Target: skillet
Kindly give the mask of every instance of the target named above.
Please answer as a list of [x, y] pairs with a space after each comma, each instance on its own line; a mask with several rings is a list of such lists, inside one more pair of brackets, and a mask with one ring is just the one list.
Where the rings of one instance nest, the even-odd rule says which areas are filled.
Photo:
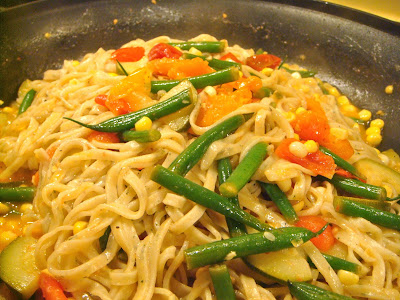
[[[5, 101], [5, 105], [15, 98], [18, 87], [25, 78], [39, 79], [46, 69], [61, 67], [64, 59], [80, 59], [85, 53], [96, 51], [100, 46], [106, 49], [117, 48], [135, 38], [149, 39], [161, 35], [168, 35], [175, 38], [186, 39], [202, 33], [208, 33], [220, 39], [227, 39], [232, 44], [237, 43], [246, 48], [262, 48], [270, 53], [287, 58], [286, 62], [295, 63], [318, 72], [318, 77], [336, 86], [358, 106], [370, 109], [374, 113], [381, 109], [385, 114], [381, 117], [385, 122], [383, 149], [393, 148], [400, 153], [400, 125], [398, 121], [400, 114], [399, 96], [400, 92], [400, 24], [344, 7], [313, 0], [279, 0], [267, 1], [245, 0], [209, 0], [195, 1], [173, 0], [158, 0], [155, 4], [148, 0], [133, 1], [125, 0], [98, 1], [92, 0], [43, 0], [17, 6], [0, 12], [0, 99]], [[384, 88], [391, 83], [396, 88], [391, 96], [384, 93]], [[46, 38], [45, 33], [51, 34]]]

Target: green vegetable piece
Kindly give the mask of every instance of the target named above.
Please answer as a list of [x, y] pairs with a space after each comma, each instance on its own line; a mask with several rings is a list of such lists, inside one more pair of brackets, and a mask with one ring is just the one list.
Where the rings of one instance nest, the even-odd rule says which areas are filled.
[[293, 70], [283, 66], [281, 66], [281, 68], [286, 70], [288, 72], [292, 74], [293, 73], [298, 72], [301, 76], [303, 78], [313, 77], [315, 76], [317, 72], [305, 70]]
[[122, 140], [126, 142], [134, 140], [140, 143], [154, 142], [160, 139], [161, 135], [160, 131], [153, 129], [149, 129], [151, 130], [136, 131], [132, 130], [124, 131], [122, 134]]
[[0, 202], [30, 202], [33, 200], [36, 189], [35, 187], [1, 187], [0, 190]]
[[329, 95], [329, 91], [325, 88], [324, 83], [325, 82], [319, 81], [318, 83], [318, 87], [319, 86], [321, 90], [324, 95]]
[[194, 96], [192, 90], [188, 88], [175, 95], [168, 99], [146, 108], [141, 109], [137, 111], [127, 114], [115, 117], [95, 125], [91, 125], [82, 123], [76, 120], [69, 118], [65, 118], [78, 124], [90, 129], [102, 132], [119, 132], [123, 131], [128, 130], [134, 127], [135, 123], [145, 116], [149, 117], [153, 121], [162, 117], [168, 115], [181, 109], [191, 104]]
[[[331, 267], [335, 270], [345, 270], [350, 272], [357, 273], [360, 271], [360, 266], [355, 263], [346, 260], [333, 256], [327, 254], [321, 253], [322, 255], [327, 261]], [[312, 262], [310, 258], [307, 258], [308, 262], [310, 266], [315, 267], [314, 263]]]
[[216, 125], [200, 136], [193, 142], [173, 161], [169, 167], [170, 170], [180, 175], [185, 176], [190, 170], [203, 156], [207, 150], [210, 145], [215, 141], [224, 138], [229, 134], [235, 130], [246, 121], [243, 115], [236, 115]]
[[9, 244], [0, 254], [0, 277], [4, 282], [22, 295], [23, 299], [27, 299], [32, 296], [39, 286], [38, 284], [40, 271], [36, 266], [34, 254], [34, 250], [36, 242], [35, 238], [24, 236], [26, 237], [19, 237]]
[[187, 42], [172, 43], [168, 43], [173, 46], [178, 47], [183, 50], [190, 50], [191, 47], [198, 49], [199, 51], [213, 53], [218, 53], [223, 52], [225, 48], [225, 44], [224, 42], [216, 41], [185, 41]]
[[36, 92], [34, 89], [30, 89], [25, 95], [20, 106], [19, 105], [18, 115], [19, 115], [26, 111], [31, 105], [34, 98], [36, 94]]
[[358, 124], [365, 126], [367, 122], [363, 120], [353, 117], [348, 117]]
[[261, 99], [265, 97], [268, 97], [272, 95], [273, 91], [272, 89], [266, 87], [262, 87], [253, 94], [254, 97], [257, 98]]
[[236, 300], [236, 297], [228, 269], [225, 264], [220, 264], [218, 265], [210, 266], [209, 269], [210, 274], [213, 284], [217, 300]]
[[328, 149], [320, 145], [319, 150], [322, 152], [327, 155], [332, 157], [336, 165], [347, 171], [360, 178], [364, 178], [357, 170], [355, 166], [352, 165], [345, 160], [343, 159], [339, 156], [332, 152]]
[[335, 293], [321, 288], [306, 282], [298, 282], [288, 281], [289, 292], [299, 300], [349, 300], [353, 298]]
[[370, 207], [376, 208], [385, 211], [390, 211], [391, 207], [391, 206], [390, 202], [385, 201], [373, 200], [369, 199], [352, 197], [344, 196], [335, 196], [335, 198], [341, 198], [345, 199], [359, 203], [366, 205]]
[[261, 182], [260, 180], [259, 183], [262, 189], [270, 198], [275, 204], [278, 208], [289, 224], [294, 224], [297, 220], [298, 222], [298, 217], [296, 212], [288, 199], [285, 194], [280, 189], [276, 184]]
[[117, 73], [122, 75], [129, 76], [129, 74], [126, 70], [124, 66], [117, 60], [116, 59], [117, 65]]
[[231, 67], [236, 67], [240, 69], [242, 68], [241, 64], [233, 61], [223, 60], [213, 58], [209, 58], [205, 56], [190, 54], [192, 53], [183, 53], [182, 58], [187, 59], [192, 59], [197, 57], [207, 61], [209, 66], [216, 70], [222, 70]]
[[225, 197], [232, 197], [236, 196], [239, 192], [248, 182], [261, 164], [264, 160], [267, 154], [267, 149], [268, 145], [264, 142], [260, 142], [253, 146], [239, 164], [232, 174], [219, 188], [221, 194]]
[[112, 227], [108, 226], [105, 231], [103, 235], [99, 238], [99, 245], [102, 252], [106, 249], [109, 237], [111, 233], [111, 228]]
[[272, 230], [267, 224], [261, 222], [255, 217], [241, 209], [238, 208], [229, 201], [229, 199], [225, 198], [214, 192], [191, 181], [179, 175], [168, 169], [158, 165], [154, 169], [151, 175], [151, 179], [166, 188], [193, 201], [194, 202], [204, 206], [242, 223], [261, 231]]
[[[239, 79], [239, 69], [235, 67], [231, 67], [229, 68], [214, 72], [198, 76], [185, 78], [190, 81], [196, 89], [201, 89], [210, 86], [220, 85], [221, 84], [234, 81]], [[151, 81], [151, 92], [156, 93], [161, 90], [169, 91], [173, 87], [180, 83], [181, 80], [165, 80], [160, 81]]]
[[354, 195], [369, 199], [382, 200], [380, 201], [386, 200], [386, 191], [384, 188], [368, 184], [356, 179], [345, 178], [345, 177], [336, 174], [330, 179], [326, 179], [330, 182], [337, 188]]
[[294, 245], [305, 242], [318, 235], [304, 228], [296, 227], [283, 227], [285, 228], [274, 229], [268, 232], [268, 234], [272, 234], [276, 239], [270, 239], [264, 236], [264, 232], [244, 235], [193, 247], [184, 251], [188, 269], [192, 269], [208, 265], [222, 262], [231, 259], [256, 254], [290, 248], [294, 247]]
[[336, 211], [349, 216], [356, 217], [360, 217], [365, 219], [375, 224], [385, 227], [397, 230], [400, 230], [400, 215], [377, 209], [358, 202], [352, 201], [343, 197], [334, 197], [333, 205]]

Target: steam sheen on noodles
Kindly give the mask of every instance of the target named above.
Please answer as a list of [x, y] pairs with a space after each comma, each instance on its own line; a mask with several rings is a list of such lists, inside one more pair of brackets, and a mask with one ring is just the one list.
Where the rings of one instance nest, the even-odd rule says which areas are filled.
[[[108, 143], [86, 139], [92, 130], [63, 118], [68, 117], [86, 124], [97, 124], [116, 115], [95, 101], [96, 96], [107, 93], [126, 76], [116, 74], [116, 63], [109, 58], [113, 51], [100, 49], [96, 53], [86, 54], [79, 64], [67, 59], [61, 69], [45, 71], [43, 80], [35, 80], [30, 83], [37, 93], [31, 106], [4, 128], [0, 142], [0, 159], [5, 166], [0, 174], [0, 179], [8, 178], [21, 168], [39, 171], [39, 179], [32, 210], [22, 216], [32, 223], [24, 234], [30, 235], [35, 226], [42, 227], [43, 235], [38, 239], [35, 250], [36, 264], [41, 271], [45, 269], [61, 283], [64, 289], [77, 299], [91, 297], [105, 300], [132, 299], [215, 299], [214, 290], [207, 266], [188, 271], [183, 251], [194, 246], [229, 238], [228, 228], [223, 216], [170, 191], [149, 179], [153, 168], [160, 164], [166, 167], [195, 139], [220, 122], [238, 114], [253, 114], [250, 118], [232, 134], [212, 144], [198, 164], [187, 174], [185, 178], [218, 193], [217, 160], [230, 156], [234, 168], [240, 162], [252, 146], [260, 142], [268, 143], [268, 155], [250, 181], [239, 193], [240, 206], [263, 222], [277, 228], [290, 226], [274, 204], [263, 197], [257, 180], [276, 183], [286, 195], [299, 216], [313, 215], [320, 216], [332, 226], [336, 242], [329, 253], [360, 265], [359, 280], [353, 284], [346, 284], [330, 266], [313, 243], [309, 242], [299, 245], [297, 250], [312, 260], [315, 266], [312, 270], [312, 284], [348, 296], [372, 299], [400, 299], [400, 232], [375, 225], [365, 219], [349, 217], [335, 211], [332, 202], [338, 190], [326, 180], [316, 180], [313, 171], [278, 156], [274, 151], [283, 140], [297, 137], [288, 116], [300, 107], [307, 109], [307, 98], [318, 99], [329, 121], [329, 127], [345, 129], [354, 153], [348, 161], [352, 163], [364, 158], [382, 161], [376, 150], [365, 143], [355, 122], [340, 112], [335, 96], [322, 93], [317, 77], [301, 78], [282, 69], [277, 69], [261, 72], [243, 64], [242, 72], [245, 77], [255, 75], [261, 78], [263, 86], [275, 91], [273, 95], [243, 105], [209, 126], [199, 126], [196, 121], [202, 105], [209, 95], [206, 89], [199, 91], [198, 100], [189, 117], [191, 133], [174, 131], [163, 118], [152, 123], [162, 134], [158, 141], [147, 143], [130, 142]], [[292, 299], [286, 286], [281, 286], [251, 270], [238, 258], [226, 262], [238, 299]], [[177, 41], [164, 36], [147, 41], [135, 40], [122, 47], [143, 47], [146, 54], [157, 44]], [[255, 54], [253, 50], [228, 45], [223, 53], [213, 54], [216, 59], [230, 52], [242, 61]], [[111, 231], [105, 250], [100, 249], [99, 240], [109, 226]], [[79, 221], [88, 222], [87, 227], [74, 234], [74, 225]], [[200, 41], [212, 41], [217, 39], [208, 35], [201, 35], [191, 40]], [[145, 67], [149, 59], [145, 56], [135, 63], [137, 68]], [[398, 214], [399, 204], [393, 203], [390, 210]], [[153, 99], [165, 98], [165, 92], [161, 91]], [[392, 198], [399, 192], [389, 185]], [[16, 100], [21, 103], [23, 95]], [[173, 94], [179, 87], [168, 93]]]

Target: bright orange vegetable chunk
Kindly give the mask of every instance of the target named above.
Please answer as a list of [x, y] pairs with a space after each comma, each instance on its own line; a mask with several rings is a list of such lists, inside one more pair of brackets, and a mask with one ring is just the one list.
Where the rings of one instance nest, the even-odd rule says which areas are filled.
[[281, 58], [271, 54], [258, 54], [260, 55], [255, 55], [247, 58], [246, 60], [246, 64], [256, 70], [259, 71], [263, 70], [265, 68], [270, 68], [274, 69], [279, 66], [281, 62]]
[[216, 71], [208, 66], [208, 62], [200, 58], [188, 59], [181, 60], [179, 59], [169, 58], [165, 58], [152, 60], [148, 65], [153, 70], [153, 74], [158, 75], [165, 76], [171, 79], [179, 79], [196, 76], [207, 74]]
[[[316, 237], [312, 238], [311, 241], [318, 249], [324, 252], [330, 250], [334, 245], [336, 240], [332, 232], [332, 228], [329, 224], [326, 229], [322, 233]], [[299, 217], [299, 221], [295, 223], [295, 227], [302, 227], [308, 229], [313, 232], [317, 232], [324, 227], [328, 223], [324, 219], [318, 216], [309, 215], [307, 216], [303, 216]]]
[[134, 62], [138, 61], [143, 57], [145, 53], [145, 49], [142, 47], [127, 47], [125, 48], [121, 48], [114, 51], [111, 55], [111, 59], [116, 60], [120, 62]]
[[220, 60], [231, 60], [235, 62], [240, 63], [242, 64], [243, 62], [238, 59], [233, 53], [230, 52], [226, 54], [221, 57], [220, 56]]
[[313, 153], [308, 153], [306, 157], [302, 158], [296, 156], [290, 152], [289, 147], [291, 143], [298, 140], [292, 138], [290, 139], [286, 139], [281, 142], [275, 151], [275, 152], [279, 157], [300, 165], [312, 171], [317, 174], [330, 178], [334, 175], [336, 166], [332, 157], [326, 155], [320, 151], [317, 151]]
[[67, 300], [67, 298], [64, 293], [61, 285], [56, 279], [49, 275], [43, 272], [42, 272], [39, 277], [39, 286], [42, 291], [43, 295], [43, 297], [47, 300]]
[[87, 138], [88, 141], [92, 142], [93, 140], [104, 143], [118, 143], [120, 142], [120, 138], [119, 140], [117, 133], [108, 132], [104, 132], [92, 131]]

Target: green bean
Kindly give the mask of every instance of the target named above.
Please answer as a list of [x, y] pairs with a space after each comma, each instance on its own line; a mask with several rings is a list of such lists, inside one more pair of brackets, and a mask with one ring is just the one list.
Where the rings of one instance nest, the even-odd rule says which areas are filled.
[[268, 195], [278, 208], [289, 224], [294, 224], [298, 219], [297, 213], [296, 212], [288, 199], [285, 194], [280, 189], [276, 184], [261, 182], [260, 180], [259, 183], [263, 191], [268, 194]]
[[332, 157], [336, 165], [347, 171], [360, 178], [364, 178], [363, 177], [354, 166], [349, 163], [348, 162], [326, 148], [320, 145], [319, 150], [322, 152], [327, 155]]
[[224, 51], [225, 47], [225, 42], [217, 41], [185, 41], [187, 42], [169, 43], [170, 45], [178, 47], [183, 50], [190, 50], [191, 47], [198, 49], [199, 51], [213, 53], [219, 53]]
[[212, 68], [216, 70], [222, 70], [231, 67], [236, 67], [240, 69], [241, 69], [241, 64], [233, 61], [222, 60], [213, 58], [209, 58], [205, 56], [200, 55], [196, 55], [189, 53], [183, 53], [182, 58], [187, 59], [192, 59], [197, 57], [202, 59], [208, 62], [208, 65]]
[[112, 227], [108, 226], [105, 231], [103, 235], [99, 238], [99, 245], [102, 252], [106, 249], [109, 237], [111, 233], [111, 228]]
[[[333, 269], [336, 270], [345, 270], [350, 272], [357, 273], [360, 271], [360, 266], [355, 263], [346, 260], [333, 256], [327, 254], [321, 253], [322, 255]], [[315, 267], [313, 263], [310, 258], [307, 258], [308, 262], [310, 266]]]
[[326, 179], [330, 182], [337, 188], [347, 192], [351, 194], [359, 196], [365, 198], [379, 200], [386, 200], [386, 190], [381, 187], [368, 184], [356, 179], [345, 178], [345, 177], [336, 174], [330, 179]]
[[18, 115], [24, 112], [29, 108], [32, 103], [33, 100], [36, 94], [36, 92], [34, 89], [30, 89], [25, 95], [22, 101], [20, 107], [19, 105]]
[[[225, 158], [218, 161], [218, 175], [219, 183], [220, 185], [224, 183], [232, 173], [232, 169], [231, 164], [229, 158]], [[226, 220], [229, 232], [231, 237], [242, 235], [247, 233], [247, 230], [245, 225], [230, 218], [226, 218]], [[237, 196], [235, 197], [228, 198], [232, 204], [236, 206], [239, 210], [240, 208], [239, 202]]]
[[274, 239], [268, 238], [262, 232], [260, 233], [248, 234], [197, 246], [188, 249], [184, 251], [188, 269], [198, 268], [207, 265], [219, 263], [230, 259], [248, 256], [250, 255], [290, 248], [307, 241], [316, 236], [319, 233], [314, 233], [304, 228], [296, 227], [285, 227], [271, 230], [268, 234], [272, 234]]
[[151, 175], [151, 179], [164, 187], [197, 203], [213, 210], [242, 223], [261, 231], [272, 230], [267, 224], [263, 223], [255, 217], [241, 209], [239, 209], [227, 199], [214, 192], [191, 181], [159, 165], [154, 168], [154, 169]]
[[385, 211], [390, 211], [391, 207], [391, 206], [390, 202], [384, 201], [380, 201], [362, 198], [358, 198], [345, 196], [336, 196], [334, 197], [341, 198], [356, 202], [372, 207]]
[[334, 197], [333, 205], [336, 211], [349, 216], [356, 217], [360, 217], [365, 219], [375, 224], [385, 227], [393, 229], [400, 230], [400, 215], [399, 215], [368, 206], [364, 204], [349, 200], [343, 197]]
[[234, 290], [230, 276], [227, 266], [224, 264], [220, 264], [218, 265], [210, 266], [209, 271], [213, 284], [217, 300], [235, 300], [236, 296]]
[[325, 88], [324, 83], [325, 82], [319, 81], [318, 82], [318, 86], [319, 86], [321, 90], [324, 95], [329, 95], [329, 91]]
[[122, 140], [126, 142], [134, 140], [140, 143], [144, 143], [158, 141], [161, 137], [161, 132], [155, 129], [149, 129], [151, 130], [147, 130], [137, 131], [131, 130], [125, 131], [121, 134]]
[[36, 189], [35, 187], [2, 187], [4, 188], [0, 188], [0, 202], [30, 202], [33, 200]]
[[168, 168], [179, 175], [185, 176], [196, 163], [200, 160], [207, 150], [210, 145], [215, 141], [224, 138], [229, 134], [235, 130], [246, 121], [244, 115], [236, 115], [216, 125], [210, 129], [200, 136], [185, 149], [183, 151], [171, 164]]
[[[185, 78], [190, 81], [196, 89], [201, 89], [207, 86], [212, 86], [219, 85], [225, 83], [234, 81], [239, 79], [239, 69], [235, 67], [231, 67], [226, 69], [206, 74], [198, 76]], [[158, 81], [151, 81], [151, 92], [156, 93], [161, 90], [169, 91], [173, 87], [180, 83], [182, 80], [162, 80]]]
[[291, 74], [296, 72], [300, 74], [302, 78], [306, 78], [315, 76], [317, 72], [305, 70], [293, 70], [283, 66], [281, 66], [281, 68], [286, 70], [287, 72], [291, 73]]
[[251, 148], [228, 179], [219, 187], [220, 192], [223, 196], [228, 197], [232, 197], [236, 196], [239, 192], [248, 182], [257, 170], [261, 164], [264, 160], [267, 154], [267, 149], [268, 145], [263, 142], [259, 142]]
[[299, 300], [349, 300], [353, 298], [338, 294], [321, 288], [306, 282], [294, 282], [288, 281], [289, 292]]
[[119, 60], [116, 60], [118, 66], [121, 70], [125, 76], [129, 76], [129, 74], [125, 69], [121, 63], [120, 64]]
[[257, 98], [261, 99], [265, 97], [268, 97], [272, 95], [273, 91], [272, 89], [266, 87], [262, 87], [253, 94], [254, 97]]
[[105, 132], [119, 132], [127, 130], [133, 128], [136, 122], [145, 116], [149, 117], [151, 120], [155, 120], [170, 114], [179, 110], [191, 104], [194, 96], [192, 90], [188, 88], [175, 95], [168, 99], [146, 108], [141, 109], [137, 111], [127, 114], [115, 117], [105, 121], [98, 124], [93, 125], [85, 124], [73, 119], [65, 117], [67, 119], [85, 127], [98, 131]]
[[358, 124], [365, 126], [367, 122], [363, 120], [353, 117], [348, 117]]

